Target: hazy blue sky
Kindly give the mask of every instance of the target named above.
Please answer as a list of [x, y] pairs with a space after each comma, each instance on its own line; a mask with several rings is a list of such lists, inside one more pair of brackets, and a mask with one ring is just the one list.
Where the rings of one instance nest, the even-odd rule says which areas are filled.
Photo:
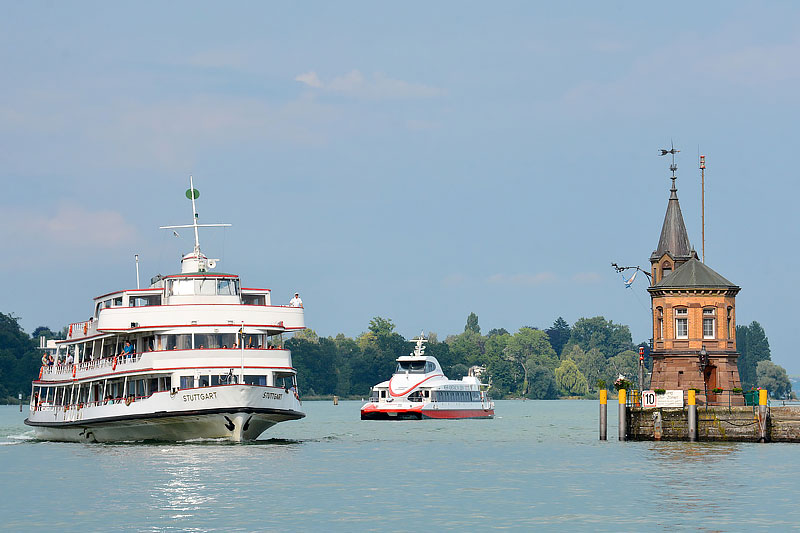
[[55, 328], [89, 317], [92, 296], [135, 285], [133, 254], [140, 253], [143, 278], [176, 271], [181, 253], [191, 250], [188, 231], [179, 240], [156, 226], [187, 222], [191, 213], [184, 195], [190, 173], [195, 176], [201, 221], [233, 223], [229, 230], [209, 230], [201, 240], [207, 255], [222, 258], [218, 270], [239, 273], [247, 286], [273, 288], [273, 302], [287, 302], [295, 289], [304, 297], [307, 324], [322, 335], [359, 334], [375, 314], [391, 318], [406, 337], [424, 330], [444, 335], [462, 331], [468, 312], [477, 312], [483, 332], [495, 327], [548, 326], [561, 314], [568, 322], [596, 314], [630, 326], [636, 342], [650, 338], [649, 298], [643, 280], [627, 291], [609, 263], [646, 265], [657, 242], [668, 198], [668, 160], [655, 154], [672, 140], [679, 149], [678, 191], [692, 244], [700, 248], [700, 183], [696, 152], [707, 154], [706, 263], [742, 288], [737, 307], [739, 325], [759, 320], [769, 336], [774, 359], [792, 373], [800, 372], [791, 332], [797, 329], [793, 275], [800, 258], [795, 204], [800, 82], [800, 4], [735, 2], [472, 2], [116, 3], [2, 2], [0, 22], [0, 245], [5, 288], [0, 295], [0, 311], [15, 313], [29, 332], [39, 324]]

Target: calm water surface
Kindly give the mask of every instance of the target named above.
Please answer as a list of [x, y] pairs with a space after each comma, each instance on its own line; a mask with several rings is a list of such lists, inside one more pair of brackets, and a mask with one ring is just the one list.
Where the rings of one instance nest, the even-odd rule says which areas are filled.
[[34, 441], [17, 407], [0, 407], [0, 520], [7, 531], [398, 531], [494, 528], [513, 530], [647, 531], [679, 528], [713, 531], [796, 528], [800, 523], [800, 492], [797, 481], [800, 470], [800, 445], [775, 444], [645, 443], [618, 443], [615, 405], [609, 402], [609, 442], [597, 441], [597, 402], [590, 401], [498, 401], [495, 420], [371, 422], [359, 420], [360, 402], [306, 402], [307, 419], [279, 424], [262, 436], [269, 439], [245, 446], [212, 442], [185, 444], [72, 444]]

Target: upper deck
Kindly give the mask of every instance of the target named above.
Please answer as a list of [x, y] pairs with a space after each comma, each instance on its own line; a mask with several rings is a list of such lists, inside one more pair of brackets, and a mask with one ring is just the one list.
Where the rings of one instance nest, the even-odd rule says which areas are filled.
[[[192, 224], [161, 227], [166, 229], [181, 228], [193, 228], [195, 248], [181, 258], [181, 273], [166, 276], [158, 275], [152, 278], [150, 287], [122, 290], [105, 294], [94, 298], [93, 312], [89, 320], [70, 324], [67, 339], [59, 343], [73, 344], [112, 335], [145, 334], [153, 332], [182, 334], [187, 327], [196, 332], [228, 333], [243, 327], [246, 331], [273, 335], [305, 328], [303, 306], [272, 305], [270, 289], [242, 288], [238, 275], [212, 272], [219, 260], [209, 258], [200, 251], [198, 228], [202, 227], [225, 226], [230, 224], [199, 224], [194, 200], [199, 196], [191, 181], [187, 197], [192, 200]], [[138, 266], [137, 262], [137, 288], [138, 284]]]

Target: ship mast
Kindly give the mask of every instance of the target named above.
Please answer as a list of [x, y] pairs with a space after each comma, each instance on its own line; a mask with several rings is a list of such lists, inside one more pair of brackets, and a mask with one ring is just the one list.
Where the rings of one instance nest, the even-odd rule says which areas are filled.
[[199, 231], [199, 227], [230, 227], [231, 224], [222, 223], [212, 224], [199, 224], [198, 221], [199, 216], [196, 207], [196, 200], [199, 196], [199, 191], [193, 187], [193, 178], [190, 174], [190, 188], [186, 192], [186, 196], [192, 201], [192, 224], [184, 225], [178, 225], [160, 226], [160, 229], [192, 228], [194, 232], [195, 243], [194, 248], [194, 254], [199, 260], [200, 256]]

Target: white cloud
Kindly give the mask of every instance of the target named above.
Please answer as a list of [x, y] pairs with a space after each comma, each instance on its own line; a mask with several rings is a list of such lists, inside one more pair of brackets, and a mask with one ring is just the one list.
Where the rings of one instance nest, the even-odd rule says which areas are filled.
[[365, 76], [359, 70], [355, 69], [342, 75], [334, 77], [327, 82], [323, 82], [314, 70], [296, 76], [295, 80], [311, 87], [324, 90], [329, 92], [338, 93], [363, 98], [378, 100], [421, 99], [438, 97], [447, 94], [445, 90], [427, 85], [391, 78], [380, 72], [376, 72], [370, 76]]
[[294, 79], [307, 85], [314, 88], [321, 88], [322, 84], [317, 75], [315, 71], [310, 71], [299, 75], [294, 78]]
[[3, 264], [0, 268], [20, 268], [58, 264], [59, 258], [73, 262], [78, 258], [83, 257], [88, 260], [89, 255], [97, 256], [110, 249], [132, 248], [139, 238], [136, 230], [118, 211], [104, 210], [91, 211], [81, 206], [70, 204], [63, 204], [50, 213], [44, 208], [3, 207], [0, 211], [0, 225], [8, 235], [14, 236], [6, 245], [6, 258], [15, 258], [16, 264]]
[[493, 275], [488, 278], [488, 283], [523, 287], [530, 287], [553, 283], [558, 281], [558, 277], [553, 272], [542, 272], [531, 274], [513, 274], [511, 275], [499, 273]]

